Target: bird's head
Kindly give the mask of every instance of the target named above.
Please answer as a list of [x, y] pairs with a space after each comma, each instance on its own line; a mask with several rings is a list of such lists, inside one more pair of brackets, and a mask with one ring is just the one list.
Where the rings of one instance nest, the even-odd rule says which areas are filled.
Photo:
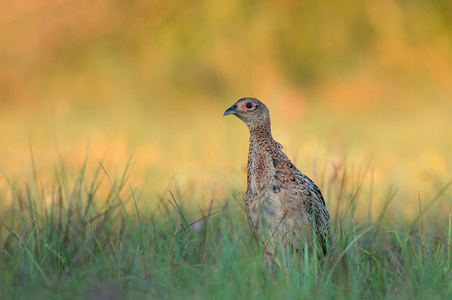
[[251, 130], [253, 127], [270, 126], [270, 118], [268, 109], [262, 102], [255, 98], [246, 97], [240, 99], [233, 105], [224, 112], [224, 115], [235, 115], [244, 122]]

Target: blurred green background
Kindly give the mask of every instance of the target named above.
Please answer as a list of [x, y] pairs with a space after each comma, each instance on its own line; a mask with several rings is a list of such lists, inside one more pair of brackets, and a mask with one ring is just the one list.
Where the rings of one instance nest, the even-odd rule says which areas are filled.
[[[52, 182], [56, 161], [65, 161], [68, 170], [76, 174], [88, 150], [89, 168], [95, 169], [100, 159], [111, 174], [120, 173], [133, 152], [133, 168], [130, 179], [133, 185], [144, 185], [144, 194], [150, 196], [164, 194], [169, 187], [191, 195], [193, 199], [221, 199], [230, 195], [231, 190], [244, 192], [248, 133], [243, 123], [233, 117], [223, 118], [222, 113], [240, 97], [254, 96], [266, 103], [272, 115], [273, 133], [302, 172], [311, 177], [325, 190], [340, 168], [348, 168], [353, 179], [367, 173], [363, 186], [373, 200], [372, 207], [377, 212], [383, 204], [379, 202], [392, 186], [397, 189], [396, 216], [410, 215], [417, 212], [418, 193], [429, 200], [452, 176], [452, 2], [443, 0], [425, 1], [224, 1], [62, 1], [43, 1], [1, 1], [0, 9], [0, 168], [6, 176], [0, 180], [0, 185], [29, 180], [32, 147], [40, 182]], [[450, 213], [450, 203], [442, 203], [444, 214]], [[331, 210], [335, 207], [334, 199], [326, 199]]]

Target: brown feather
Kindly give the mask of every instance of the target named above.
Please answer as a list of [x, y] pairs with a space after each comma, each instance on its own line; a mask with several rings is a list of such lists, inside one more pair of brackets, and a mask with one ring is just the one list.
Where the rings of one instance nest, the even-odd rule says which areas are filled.
[[[245, 209], [250, 227], [257, 239], [262, 241], [265, 246], [264, 253], [264, 258], [267, 265], [272, 265], [279, 246], [289, 247], [297, 252], [304, 242], [313, 243], [314, 231], [321, 249], [326, 253], [328, 247], [332, 248], [332, 232], [329, 215], [320, 189], [315, 185], [313, 181], [299, 171], [282, 151], [282, 146], [272, 138], [269, 112], [266, 106], [256, 98], [241, 98], [231, 108], [227, 110], [228, 114], [234, 114], [245, 122], [250, 132], [249, 148], [247, 170], [247, 188], [245, 198]], [[252, 108], [247, 110], [247, 105]]]

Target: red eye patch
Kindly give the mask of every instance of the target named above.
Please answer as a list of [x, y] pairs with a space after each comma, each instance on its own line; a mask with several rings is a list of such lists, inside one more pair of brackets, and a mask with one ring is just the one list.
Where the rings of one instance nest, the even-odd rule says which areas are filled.
[[249, 110], [246, 106], [246, 104], [243, 104], [241, 108], [244, 110], [249, 111]]

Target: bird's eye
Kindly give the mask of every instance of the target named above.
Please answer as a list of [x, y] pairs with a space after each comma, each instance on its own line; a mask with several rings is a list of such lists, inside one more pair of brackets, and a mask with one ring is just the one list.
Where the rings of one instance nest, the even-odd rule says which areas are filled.
[[245, 103], [247, 104], [245, 105], [247, 109], [251, 109], [253, 106], [254, 105], [250, 102], [247, 102], [249, 103]]

